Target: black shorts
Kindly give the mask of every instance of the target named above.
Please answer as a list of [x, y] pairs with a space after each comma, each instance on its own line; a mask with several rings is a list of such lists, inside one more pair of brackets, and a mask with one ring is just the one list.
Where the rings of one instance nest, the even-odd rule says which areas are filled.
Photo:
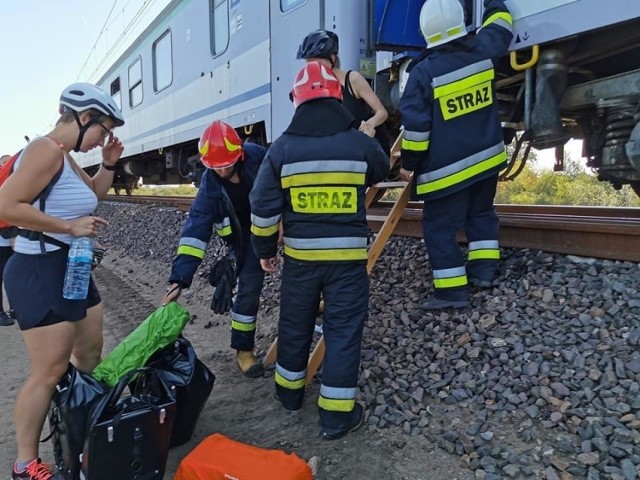
[[4, 273], [4, 283], [9, 301], [15, 313], [19, 328], [23, 330], [55, 324], [67, 321], [73, 322], [85, 319], [88, 309], [101, 303], [101, 297], [92, 277], [90, 281], [87, 298], [82, 300], [68, 300], [63, 297], [63, 288], [67, 259], [67, 251], [61, 249], [49, 253], [34, 255], [15, 253], [7, 262]]

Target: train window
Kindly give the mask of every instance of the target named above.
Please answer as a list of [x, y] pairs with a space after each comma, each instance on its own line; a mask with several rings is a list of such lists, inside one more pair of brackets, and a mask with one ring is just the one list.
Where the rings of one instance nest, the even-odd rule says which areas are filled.
[[210, 42], [211, 52], [213, 56], [217, 56], [223, 53], [227, 49], [229, 42], [229, 17], [228, 0], [209, 0], [210, 12]]
[[110, 94], [119, 108], [122, 109], [121, 97], [120, 84], [120, 77], [118, 77], [111, 83], [110, 88]]
[[154, 90], [156, 93], [169, 86], [172, 82], [172, 43], [171, 30], [166, 30], [159, 39], [154, 42], [152, 51], [153, 51]]
[[281, 10], [282, 12], [286, 12], [294, 8], [307, 2], [307, 0], [280, 0], [280, 4]]
[[142, 103], [143, 98], [142, 77], [142, 65], [141, 59], [140, 57], [130, 66], [128, 71], [129, 79], [129, 102], [131, 109]]

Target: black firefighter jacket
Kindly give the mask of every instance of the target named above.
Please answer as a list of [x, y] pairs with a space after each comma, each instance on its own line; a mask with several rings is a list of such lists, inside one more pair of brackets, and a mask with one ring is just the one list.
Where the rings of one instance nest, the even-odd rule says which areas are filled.
[[483, 26], [475, 37], [465, 37], [435, 48], [413, 65], [400, 104], [403, 125], [402, 152], [403, 169], [415, 172], [417, 193], [425, 199], [436, 199], [462, 189], [480, 180], [496, 174], [505, 165], [506, 157], [494, 86], [494, 66], [492, 60], [506, 54], [512, 38], [512, 18], [503, 0], [485, 0]]
[[352, 128], [323, 136], [305, 136], [286, 132], [272, 144], [260, 169], [250, 196], [252, 215], [252, 240], [257, 257], [264, 259], [276, 257], [279, 225], [282, 218], [284, 230], [284, 256], [301, 263], [321, 263], [366, 262], [367, 256], [368, 227], [364, 202], [366, 187], [386, 178], [389, 170], [389, 159], [375, 140]]
[[[225, 197], [222, 190], [223, 186], [218, 175], [208, 168], [203, 175], [200, 186], [182, 231], [176, 256], [173, 262], [169, 283], [179, 283], [183, 288], [190, 286], [194, 275], [205, 255], [206, 249], [214, 228], [217, 234], [229, 245], [231, 252], [235, 254], [235, 235], [242, 235], [242, 232], [235, 232], [230, 212], [226, 205]], [[237, 163], [239, 173], [243, 181], [253, 185], [259, 168], [266, 152], [265, 147], [246, 142], [243, 146], [244, 154], [244, 160]]]

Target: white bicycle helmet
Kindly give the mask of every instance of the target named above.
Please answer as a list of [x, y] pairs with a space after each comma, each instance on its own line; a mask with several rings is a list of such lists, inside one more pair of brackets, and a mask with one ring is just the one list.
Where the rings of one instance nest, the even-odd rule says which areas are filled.
[[122, 126], [125, 122], [121, 112], [111, 96], [98, 87], [88, 83], [79, 82], [70, 85], [63, 90], [60, 99], [60, 105], [68, 108], [76, 112], [81, 112], [92, 108], [97, 110], [111, 118], [116, 126]]

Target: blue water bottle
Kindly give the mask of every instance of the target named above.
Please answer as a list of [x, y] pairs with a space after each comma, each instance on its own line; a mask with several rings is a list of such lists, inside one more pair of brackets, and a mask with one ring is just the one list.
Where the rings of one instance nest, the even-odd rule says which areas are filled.
[[90, 280], [92, 267], [94, 246], [94, 240], [89, 237], [75, 237], [70, 244], [63, 290], [63, 296], [65, 299], [74, 300], [86, 299]]

